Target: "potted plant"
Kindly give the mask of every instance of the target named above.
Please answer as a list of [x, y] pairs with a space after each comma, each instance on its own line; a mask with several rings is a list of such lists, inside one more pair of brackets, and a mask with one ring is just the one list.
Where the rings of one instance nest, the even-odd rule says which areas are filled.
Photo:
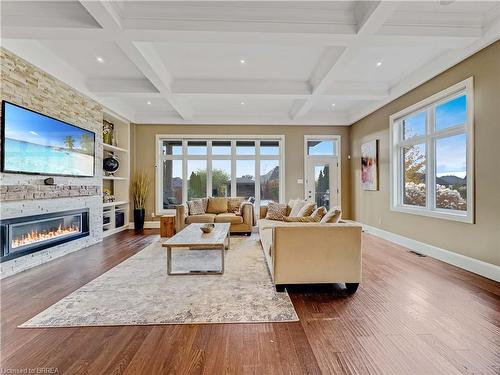
[[144, 227], [145, 213], [145, 205], [148, 192], [149, 188], [150, 180], [148, 175], [144, 172], [138, 172], [134, 174], [132, 181], [131, 191], [134, 207], [134, 224], [135, 232], [138, 233], [142, 232]]

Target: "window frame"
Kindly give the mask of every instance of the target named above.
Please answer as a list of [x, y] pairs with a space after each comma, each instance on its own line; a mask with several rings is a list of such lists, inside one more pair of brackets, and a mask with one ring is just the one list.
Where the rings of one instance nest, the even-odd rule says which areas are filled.
[[[212, 173], [211, 173], [213, 160], [231, 160], [231, 196], [236, 198], [237, 194], [236, 179], [236, 160], [255, 160], [255, 192], [256, 208], [260, 203], [260, 160], [278, 160], [280, 169], [279, 176], [279, 202], [283, 203], [285, 195], [285, 135], [210, 135], [188, 134], [156, 134], [156, 155], [155, 206], [157, 215], [170, 214], [175, 213], [175, 209], [163, 209], [163, 160], [182, 160], [182, 178], [183, 182], [182, 191], [182, 203], [187, 202], [188, 186], [187, 166], [188, 160], [207, 160], [207, 184], [206, 197], [211, 196], [212, 186]], [[164, 140], [175, 141], [182, 141], [182, 155], [163, 155], [162, 150], [162, 145]], [[189, 155], [187, 152], [187, 143], [194, 140], [207, 142], [207, 155]], [[278, 141], [280, 150], [279, 155], [260, 155], [260, 141], [268, 141], [271, 140]], [[255, 155], [238, 155], [236, 152], [236, 141], [255, 141]], [[231, 141], [231, 155], [226, 155], [212, 154], [212, 141]]]
[[[474, 102], [473, 77], [470, 77], [390, 116], [389, 120], [390, 126], [390, 210], [394, 211], [474, 224], [475, 220], [474, 203], [475, 198], [474, 189]], [[436, 140], [461, 134], [466, 134], [467, 211], [445, 209], [436, 207]], [[403, 204], [404, 190], [404, 170], [403, 147], [425, 143], [426, 207], [421, 207]], [[440, 130], [435, 130], [435, 111], [438, 106], [462, 95], [466, 95], [466, 120], [464, 124], [451, 127]], [[426, 111], [426, 134], [403, 140], [402, 121], [421, 111]]]

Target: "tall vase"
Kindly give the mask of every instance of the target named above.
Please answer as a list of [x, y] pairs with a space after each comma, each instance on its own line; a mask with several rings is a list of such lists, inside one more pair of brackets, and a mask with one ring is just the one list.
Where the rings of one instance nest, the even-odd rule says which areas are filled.
[[145, 215], [145, 209], [143, 208], [134, 209], [134, 228], [136, 233], [140, 233], [143, 232], [144, 227]]

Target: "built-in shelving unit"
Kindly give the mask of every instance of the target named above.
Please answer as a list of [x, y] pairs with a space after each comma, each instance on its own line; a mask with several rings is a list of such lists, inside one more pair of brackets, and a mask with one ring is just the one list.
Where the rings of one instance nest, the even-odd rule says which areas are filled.
[[130, 174], [130, 157], [129, 153], [130, 145], [130, 124], [126, 121], [112, 114], [105, 111], [104, 115], [104, 119], [114, 125], [114, 137], [117, 144], [103, 144], [103, 159], [112, 154], [116, 156], [120, 164], [118, 171], [111, 176], [107, 175], [103, 171], [103, 189], [109, 189], [115, 198], [114, 202], [103, 203], [103, 235], [105, 237], [123, 230], [127, 229], [129, 225], [129, 196]]

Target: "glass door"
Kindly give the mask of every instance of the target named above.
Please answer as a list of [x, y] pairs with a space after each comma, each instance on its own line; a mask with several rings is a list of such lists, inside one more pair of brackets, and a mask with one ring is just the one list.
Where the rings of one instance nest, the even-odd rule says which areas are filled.
[[338, 176], [337, 157], [331, 158], [308, 158], [306, 164], [307, 171], [306, 186], [306, 199], [309, 201], [314, 201], [318, 207], [323, 206], [329, 209], [336, 206], [339, 206], [338, 197], [338, 185], [337, 187]]

